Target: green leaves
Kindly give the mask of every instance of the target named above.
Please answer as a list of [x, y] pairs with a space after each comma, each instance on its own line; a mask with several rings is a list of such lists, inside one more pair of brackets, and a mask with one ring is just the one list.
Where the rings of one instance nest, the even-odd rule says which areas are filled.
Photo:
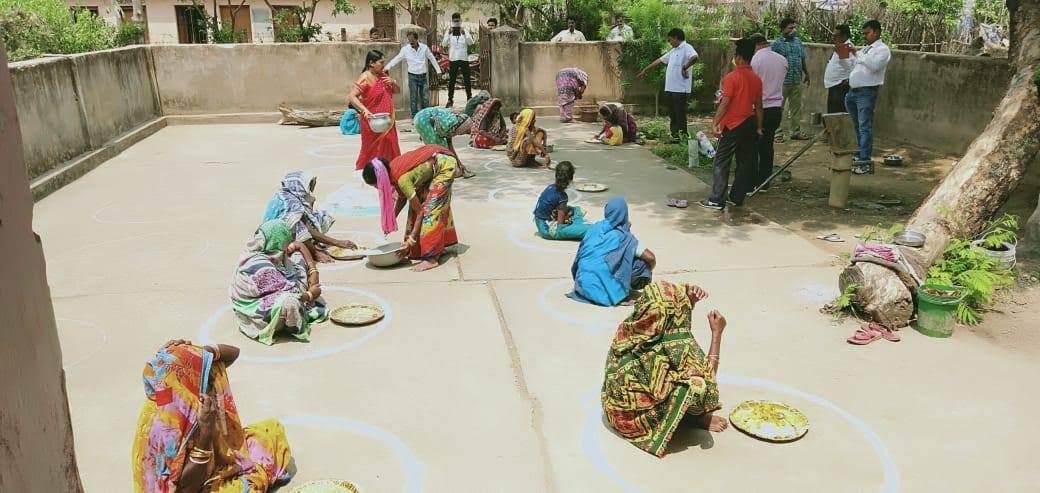
[[17, 61], [36, 57], [46, 53], [67, 54], [106, 49], [116, 46], [116, 29], [106, 24], [104, 20], [84, 9], [73, 7], [71, 12], [69, 6], [62, 0], [0, 0], [0, 32], [7, 50], [9, 61]]
[[[972, 241], [961, 239], [950, 240], [941, 260], [929, 269], [928, 282], [939, 284], [960, 286], [965, 288], [965, 297], [957, 307], [957, 317], [960, 322], [967, 325], [976, 325], [982, 321], [981, 311], [992, 305], [1000, 291], [1012, 285], [1014, 280], [1012, 271], [1002, 267], [998, 261], [973, 245]], [[992, 240], [998, 246], [1005, 242], [1012, 243], [1017, 240], [1016, 231], [1018, 226], [1017, 217], [1006, 215], [988, 223], [981, 237], [985, 246]]]

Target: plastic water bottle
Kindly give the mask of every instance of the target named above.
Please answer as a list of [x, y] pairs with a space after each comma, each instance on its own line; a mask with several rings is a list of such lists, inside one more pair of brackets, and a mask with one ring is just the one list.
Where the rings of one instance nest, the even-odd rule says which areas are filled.
[[696, 135], [698, 140], [701, 153], [713, 159], [715, 156], [716, 152], [713, 146], [707, 136], [703, 131], [698, 131]]

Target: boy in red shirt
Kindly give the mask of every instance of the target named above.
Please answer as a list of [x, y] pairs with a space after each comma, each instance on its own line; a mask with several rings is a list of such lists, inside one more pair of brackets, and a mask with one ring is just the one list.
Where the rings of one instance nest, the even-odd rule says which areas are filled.
[[729, 184], [730, 164], [735, 154], [737, 163], [736, 174], [728, 202], [735, 206], [742, 206], [747, 193], [753, 189], [756, 179], [756, 143], [763, 130], [762, 81], [752, 70], [750, 63], [755, 51], [755, 45], [747, 38], [736, 41], [735, 69], [722, 79], [722, 98], [714, 118], [713, 134], [720, 139], [715, 158], [712, 192], [709, 198], [698, 203], [703, 207], [716, 210], [723, 210], [727, 201], [726, 192]]

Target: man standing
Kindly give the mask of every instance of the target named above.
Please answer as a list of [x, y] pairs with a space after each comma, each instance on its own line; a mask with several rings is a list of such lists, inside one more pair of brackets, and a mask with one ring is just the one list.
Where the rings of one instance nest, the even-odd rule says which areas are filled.
[[625, 23], [624, 16], [619, 14], [620, 15], [615, 16], [615, 23], [605, 41], [613, 41], [618, 42], [629, 41], [634, 38], [634, 33], [631, 27]]
[[888, 46], [880, 40], [882, 28], [878, 20], [870, 20], [863, 25], [862, 32], [868, 46], [861, 49], [851, 48], [851, 52], [855, 55], [855, 62], [849, 78], [850, 89], [845, 99], [847, 111], [851, 115], [858, 138], [859, 150], [854, 161], [854, 174], [873, 173], [872, 152], [873, 128], [873, 118], [879, 90], [884, 83], [887, 66], [891, 58], [891, 52]]
[[772, 173], [774, 162], [774, 135], [782, 120], [784, 99], [783, 94], [783, 83], [788, 71], [788, 62], [783, 56], [771, 50], [769, 42], [764, 35], [755, 33], [749, 39], [755, 46], [755, 53], [750, 64], [754, 73], [762, 80], [763, 134], [757, 140], [757, 172], [754, 187], [758, 186], [766, 181]]
[[576, 21], [573, 17], [567, 18], [567, 29], [563, 30], [551, 39], [551, 42], [584, 42], [587, 40], [581, 31], [576, 30]]
[[[809, 85], [810, 79], [806, 65], [806, 52], [802, 42], [795, 33], [797, 22], [790, 18], [785, 18], [780, 23], [781, 37], [773, 43], [772, 50], [785, 57], [788, 63], [788, 68], [783, 87], [783, 95], [787, 111], [789, 137], [794, 140], [809, 140], [808, 136], [802, 134], [800, 125], [802, 100], [802, 83]], [[779, 140], [783, 141], [782, 135]]]
[[490, 83], [492, 62], [491, 39], [491, 32], [498, 27], [498, 22], [496, 18], [489, 18], [486, 22], [486, 27], [482, 26], [479, 30], [478, 34], [479, 38], [479, 87], [489, 90], [491, 86]]
[[[736, 41], [735, 69], [724, 77], [721, 84], [722, 98], [713, 121], [713, 134], [721, 139], [714, 160], [714, 170], [711, 197], [698, 203], [702, 207], [715, 210], [723, 210], [727, 202], [734, 206], [741, 206], [748, 192], [752, 190], [756, 174], [754, 170], [756, 139], [765, 137], [763, 126], [763, 84], [749, 64], [755, 53], [755, 44], [747, 38]], [[728, 201], [726, 195], [729, 182], [730, 167], [735, 154], [737, 164], [736, 174]]]
[[471, 96], [472, 85], [468, 54], [468, 48], [474, 41], [470, 35], [461, 25], [461, 13], [452, 13], [450, 30], [446, 31], [441, 44], [448, 48], [450, 64], [449, 72], [448, 99], [446, 107], [450, 109], [453, 105], [453, 98], [458, 75], [460, 71], [462, 72], [467, 101]]
[[636, 77], [643, 78], [647, 71], [666, 63], [665, 95], [666, 103], [669, 109], [670, 127], [672, 138], [678, 140], [687, 138], [687, 103], [692, 87], [692, 79], [689, 72], [690, 67], [698, 60], [698, 55], [695, 49], [685, 41], [685, 34], [680, 28], [673, 28], [668, 34], [669, 44], [673, 47], [670, 51], [640, 71]]
[[827, 113], [838, 113], [846, 111], [845, 98], [849, 88], [849, 77], [855, 62], [855, 56], [851, 54], [852, 43], [849, 41], [851, 37], [850, 28], [843, 24], [836, 27], [832, 37], [835, 49], [829, 60], [825, 70], [824, 85], [828, 90]]
[[428, 77], [427, 61], [431, 62], [436, 73], [440, 75], [441, 71], [436, 59], [432, 54], [427, 45], [419, 42], [417, 32], [412, 31], [407, 34], [408, 42], [392, 60], [386, 64], [384, 70], [389, 71], [403, 60], [406, 60], [411, 113], [413, 117], [421, 110], [429, 106]]

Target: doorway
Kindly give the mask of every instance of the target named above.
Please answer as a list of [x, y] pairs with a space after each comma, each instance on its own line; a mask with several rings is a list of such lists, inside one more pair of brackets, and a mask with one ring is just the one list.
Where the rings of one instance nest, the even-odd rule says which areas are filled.
[[247, 43], [251, 43], [253, 40], [252, 36], [250, 8], [246, 3], [235, 7], [224, 5], [220, 6], [220, 19], [223, 27], [231, 27], [238, 35], [236, 42]]
[[208, 39], [206, 21], [207, 17], [205, 12], [202, 7], [191, 5], [186, 6], [175, 6], [175, 12], [178, 35], [178, 42], [184, 44], [190, 44], [207, 43]]

